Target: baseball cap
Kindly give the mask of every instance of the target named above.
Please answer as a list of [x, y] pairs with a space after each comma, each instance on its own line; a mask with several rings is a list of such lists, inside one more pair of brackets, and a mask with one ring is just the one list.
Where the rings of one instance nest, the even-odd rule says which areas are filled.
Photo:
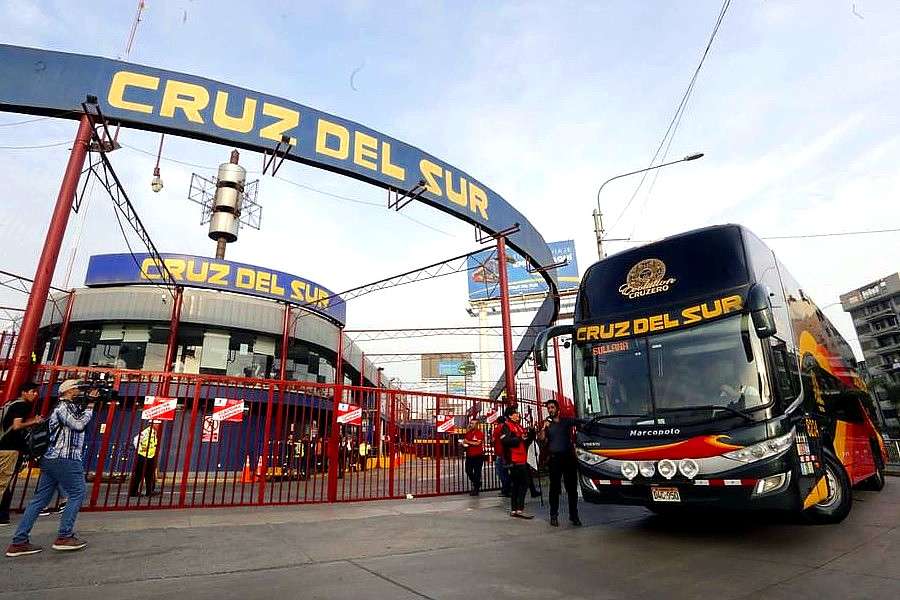
[[77, 388], [82, 384], [82, 380], [78, 379], [69, 379], [61, 383], [59, 387], [59, 393], [62, 394], [72, 389]]

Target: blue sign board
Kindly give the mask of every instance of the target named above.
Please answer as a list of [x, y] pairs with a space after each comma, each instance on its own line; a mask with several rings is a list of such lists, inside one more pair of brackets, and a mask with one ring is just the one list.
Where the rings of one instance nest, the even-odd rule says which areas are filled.
[[[343, 325], [346, 320], [346, 306], [343, 300], [327, 289], [307, 279], [282, 272], [240, 263], [198, 256], [175, 254], [161, 254], [163, 262], [179, 285], [232, 292], [277, 300], [294, 304], [327, 317]], [[149, 254], [108, 254], [91, 256], [84, 285], [89, 287], [131, 284], [159, 284], [163, 279], [158, 264]]]
[[461, 375], [460, 366], [464, 359], [443, 359], [438, 362], [438, 376], [446, 376]]
[[[468, 258], [468, 291], [470, 300], [482, 300], [499, 298], [499, 271], [495, 250], [486, 250]], [[539, 274], [527, 271], [526, 262], [516, 251], [509, 251], [507, 255], [507, 268], [510, 296], [532, 294], [546, 294], [549, 289], [544, 279]], [[559, 289], [564, 290], [577, 288], [580, 280], [575, 251], [574, 241], [568, 240], [549, 243], [554, 263], [569, 261], [566, 265], [556, 269]]]

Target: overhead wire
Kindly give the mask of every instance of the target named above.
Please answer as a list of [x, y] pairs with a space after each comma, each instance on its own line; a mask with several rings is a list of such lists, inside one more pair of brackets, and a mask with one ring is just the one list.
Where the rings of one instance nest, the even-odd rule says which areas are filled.
[[[803, 239], [814, 238], [831, 237], [874, 234], [893, 233], [900, 232], [900, 228], [890, 228], [886, 229], [879, 229], [837, 232], [829, 232], [806, 234], [767, 236], [760, 236], [761, 239], [767, 240]], [[640, 244], [652, 243], [657, 240], [628, 240], [620, 240], [625, 243]]]
[[[732, 0], [724, 0], [719, 12], [717, 19], [704, 51], [701, 56], [697, 66], [662, 139], [659, 144], [648, 166], [652, 167], [657, 161], [664, 146], [668, 139], [667, 153], [681, 120], [683, 113], [692, 93], [700, 71], [707, 57]], [[645, 171], [631, 196], [609, 229], [611, 230], [616, 227], [635, 199], [647, 178], [649, 171]], [[665, 155], [658, 161], [662, 163], [665, 159]]]

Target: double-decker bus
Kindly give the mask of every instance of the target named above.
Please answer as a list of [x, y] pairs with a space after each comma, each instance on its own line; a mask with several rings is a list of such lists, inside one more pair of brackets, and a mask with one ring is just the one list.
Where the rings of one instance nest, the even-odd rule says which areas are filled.
[[856, 363], [849, 345], [761, 239], [739, 225], [722, 225], [691, 231], [608, 257], [589, 267], [580, 284], [573, 325], [559, 325], [541, 332], [535, 342], [537, 367], [547, 369], [547, 339], [561, 335], [572, 335], [574, 400], [577, 420], [576, 450], [583, 496], [589, 502], [640, 505], [661, 513], [677, 511], [680, 506], [795, 510], [817, 523], [839, 523], [851, 509], [853, 485], [881, 490], [887, 453], [879, 429], [881, 414], [855, 369]]

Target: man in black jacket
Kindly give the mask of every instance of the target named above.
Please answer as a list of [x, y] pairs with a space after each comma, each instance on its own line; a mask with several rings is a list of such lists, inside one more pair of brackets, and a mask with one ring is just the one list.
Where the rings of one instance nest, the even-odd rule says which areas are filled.
[[559, 497], [561, 492], [561, 482], [564, 481], [568, 501], [569, 519], [574, 526], [582, 526], [578, 513], [577, 468], [573, 438], [574, 419], [560, 416], [558, 401], [549, 399], [545, 404], [549, 413], [538, 436], [548, 452], [548, 464], [550, 480], [549, 498], [550, 502], [550, 525], [558, 526]]

